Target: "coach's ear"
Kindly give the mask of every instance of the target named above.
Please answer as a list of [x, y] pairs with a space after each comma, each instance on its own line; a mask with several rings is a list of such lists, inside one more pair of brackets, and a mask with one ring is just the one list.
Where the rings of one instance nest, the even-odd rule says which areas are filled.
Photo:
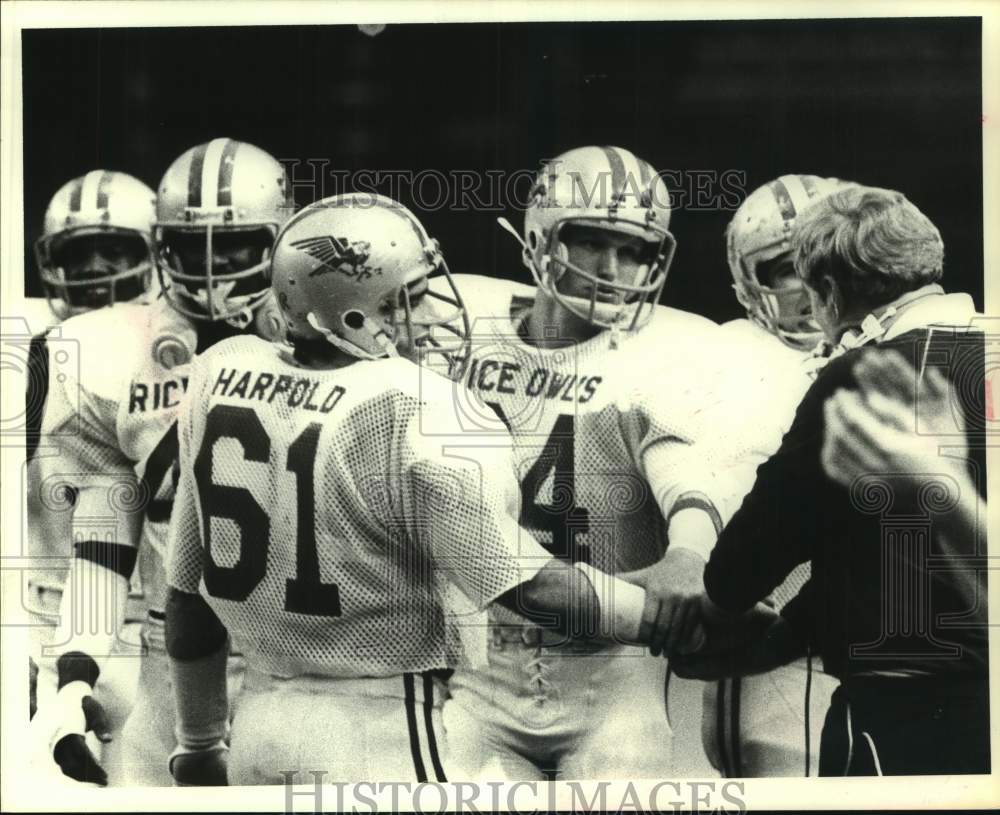
[[828, 274], [824, 274], [818, 281], [814, 290], [818, 304], [828, 316], [830, 322], [835, 325], [839, 323], [844, 311], [844, 303], [841, 288], [835, 279]]

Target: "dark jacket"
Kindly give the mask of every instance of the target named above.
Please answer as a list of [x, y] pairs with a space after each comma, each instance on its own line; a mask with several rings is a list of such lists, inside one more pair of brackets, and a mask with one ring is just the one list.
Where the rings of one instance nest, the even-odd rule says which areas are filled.
[[[838, 388], [857, 389], [852, 369], [861, 349], [837, 357], [823, 369], [803, 399], [778, 451], [758, 469], [756, 484], [720, 537], [705, 570], [705, 585], [712, 602], [728, 611], [741, 612], [767, 596], [799, 562], [812, 561], [812, 578], [798, 597], [787, 605], [786, 615], [803, 617], [827, 672], [842, 679], [868, 674], [987, 677], [987, 632], [985, 623], [969, 624], [970, 608], [940, 556], [940, 518], [947, 509], [937, 505], [941, 493], [930, 486], [918, 493], [896, 491], [892, 474], [865, 478], [849, 490], [826, 477], [819, 458], [824, 436], [823, 404]], [[955, 386], [965, 419], [969, 447], [968, 470], [981, 495], [985, 497], [984, 374], [984, 335], [980, 331], [919, 327], [867, 348], [896, 349], [918, 370], [922, 364], [937, 367]], [[951, 541], [953, 547], [985, 567], [985, 517], [978, 540]], [[980, 618], [985, 621], [985, 585]]]

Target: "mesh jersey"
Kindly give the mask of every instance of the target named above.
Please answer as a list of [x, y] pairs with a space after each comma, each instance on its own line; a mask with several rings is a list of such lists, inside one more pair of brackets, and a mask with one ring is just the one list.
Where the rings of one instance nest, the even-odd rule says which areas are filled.
[[26, 437], [26, 466], [23, 472], [27, 512], [23, 515], [24, 525], [21, 531], [21, 539], [27, 546], [26, 552], [32, 559], [32, 568], [28, 583], [48, 589], [61, 589], [68, 567], [67, 541], [72, 539], [69, 512], [47, 512], [42, 502], [37, 456], [51, 454], [52, 450], [39, 447], [41, 421], [48, 390], [48, 345], [50, 334], [57, 343], [61, 333], [58, 319], [51, 311], [45, 298], [26, 298], [13, 308], [19, 319], [19, 325], [10, 332], [5, 324], [4, 334], [23, 335], [23, 341], [18, 343], [24, 351], [25, 403], [24, 422]]
[[[720, 478], [728, 498], [722, 503], [724, 519], [728, 522], [754, 485], [757, 468], [777, 450], [784, 435], [790, 427], [797, 407], [812, 381], [811, 374], [816, 367], [809, 353], [790, 348], [764, 329], [746, 319], [729, 321], [721, 327], [730, 350], [727, 355], [731, 362], [727, 376], [722, 379], [722, 400], [717, 404], [728, 415], [742, 415], [738, 424], [728, 426], [715, 440], [719, 457], [727, 459], [727, 466]], [[808, 562], [796, 567], [771, 595], [779, 608], [795, 596], [810, 577], [811, 570]]]
[[[485, 277], [458, 274], [454, 279], [469, 312], [473, 349], [460, 377], [468, 391], [456, 384], [456, 399], [467, 431], [484, 439], [507, 423], [515, 440], [515, 453], [522, 493], [521, 521], [555, 556], [587, 562], [608, 573], [644, 568], [662, 558], [667, 542], [667, 520], [684, 497], [711, 503], [714, 486], [710, 462], [696, 452], [693, 442], [703, 434], [704, 394], [717, 362], [713, 352], [718, 326], [704, 318], [659, 306], [653, 321], [637, 334], [621, 334], [618, 349], [611, 348], [609, 330], [585, 342], [544, 349], [525, 344], [518, 336], [518, 324], [534, 303], [535, 288]], [[472, 392], [496, 411], [482, 410], [476, 398], [460, 394]]]
[[190, 593], [201, 592], [253, 666], [277, 675], [381, 676], [453, 666], [464, 656], [475, 662], [485, 659], [485, 620], [480, 612], [491, 600], [535, 574], [551, 557], [516, 525], [518, 494], [508, 444], [479, 449], [466, 444], [452, 418], [452, 383], [403, 359], [360, 361], [338, 369], [302, 368], [280, 347], [250, 337], [220, 342], [193, 363], [190, 395], [179, 424], [181, 472], [169, 543], [168, 578], [172, 586]]
[[[171, 472], [176, 460], [175, 416], [187, 385], [187, 366], [196, 344], [195, 330], [187, 320], [161, 300], [149, 305], [126, 302], [72, 317], [59, 327], [59, 337], [50, 336], [48, 344], [49, 382], [40, 443], [55, 453], [38, 456], [38, 487], [44, 512], [71, 515], [73, 540], [108, 540], [139, 548], [138, 566], [133, 576], [150, 607], [162, 609], [165, 586], [163, 557], [174, 484]], [[65, 539], [59, 539], [53, 554], [64, 559], [71, 555]]]

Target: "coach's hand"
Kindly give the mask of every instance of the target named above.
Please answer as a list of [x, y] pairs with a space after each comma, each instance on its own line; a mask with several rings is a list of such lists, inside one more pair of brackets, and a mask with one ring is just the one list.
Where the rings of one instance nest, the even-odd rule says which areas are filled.
[[202, 749], [192, 749], [179, 746], [172, 752], [168, 760], [169, 770], [177, 786], [227, 786], [228, 747], [221, 741], [211, 747]]
[[626, 573], [620, 573], [616, 576], [646, 589], [646, 602], [643, 615], [643, 629], [650, 631], [648, 640], [651, 653], [655, 656], [681, 649], [694, 638], [697, 632], [699, 599], [704, 589], [703, 578], [705, 563], [701, 557], [688, 549], [677, 547], [668, 550], [660, 561], [644, 569]]
[[40, 741], [66, 776], [78, 781], [107, 786], [107, 775], [86, 744], [85, 733], [92, 730], [100, 742], [106, 743], [111, 741], [107, 715], [98, 701], [91, 695], [93, 691], [90, 685], [82, 681], [73, 681], [61, 687], [51, 703], [39, 709], [31, 724], [34, 738]]
[[672, 670], [679, 676], [686, 679], [711, 680], [766, 672], [796, 659], [805, 653], [805, 647], [795, 629], [775, 611], [764, 603], [760, 603], [743, 616], [729, 621], [711, 621], [703, 618], [706, 636], [701, 648], [695, 651], [682, 651], [669, 654]]

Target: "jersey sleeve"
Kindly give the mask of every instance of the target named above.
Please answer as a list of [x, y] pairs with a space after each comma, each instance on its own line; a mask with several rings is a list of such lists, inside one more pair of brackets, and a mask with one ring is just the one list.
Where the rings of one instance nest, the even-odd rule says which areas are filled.
[[87, 359], [50, 351], [49, 384], [39, 436], [46, 453], [35, 458], [36, 467], [32, 480], [39, 497], [40, 511], [65, 509], [66, 501], [73, 506], [73, 541], [102, 540], [133, 547], [137, 546], [142, 517], [143, 494], [134, 470], [134, 464], [121, 450], [117, 433], [118, 393], [119, 382], [113, 373], [93, 365], [85, 366]]
[[495, 439], [479, 444], [462, 437], [458, 425], [451, 426], [452, 406], [425, 400], [421, 405], [422, 421], [412, 421], [407, 433], [408, 461], [404, 483], [419, 539], [440, 574], [453, 585], [479, 610], [513, 587], [532, 578], [552, 557], [517, 521], [520, 501], [509, 444]]
[[820, 452], [823, 441], [823, 402], [839, 387], [853, 387], [850, 358], [846, 356], [828, 366], [802, 399], [791, 425], [776, 452], [759, 467], [754, 485], [719, 538], [705, 571], [705, 587], [713, 602], [729, 611], [742, 612], [775, 590], [798, 565], [811, 559], [811, 546], [823, 521], [822, 499], [831, 489], [820, 464]]
[[188, 397], [183, 400], [178, 413], [177, 424], [180, 473], [168, 530], [165, 568], [169, 585], [187, 594], [197, 594], [202, 576], [203, 543], [199, 518], [194, 471], [196, 415], [203, 405], [204, 376], [199, 358], [191, 366]]
[[[672, 387], [654, 393], [651, 385], [663, 384], [662, 377], [653, 377], [633, 388], [629, 402], [620, 413], [623, 437], [630, 447], [637, 466], [648, 484], [666, 522], [680, 511], [691, 508], [699, 509], [707, 514], [717, 531], [721, 529], [720, 510], [724, 495], [718, 478], [719, 464], [717, 454], [704, 442], [710, 437], [713, 405], [717, 398], [711, 390], [700, 386], [700, 381], [691, 382], [675, 377]], [[709, 552], [701, 547], [697, 552], [706, 559]]]

